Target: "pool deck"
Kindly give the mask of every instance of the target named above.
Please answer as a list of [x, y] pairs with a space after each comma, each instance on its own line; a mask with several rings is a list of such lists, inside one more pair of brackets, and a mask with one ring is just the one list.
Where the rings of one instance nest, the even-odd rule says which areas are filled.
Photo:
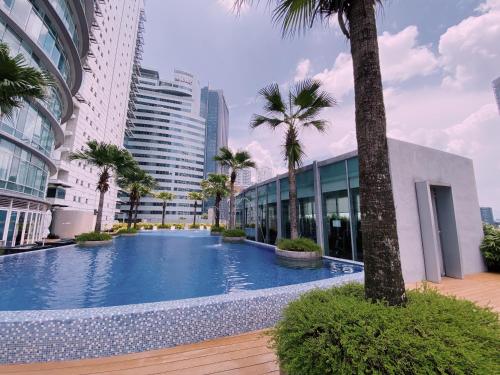
[[[105, 375], [132, 374], [136, 375], [155, 374], [184, 375], [218, 374], [222, 375], [267, 374], [279, 374], [279, 370], [274, 352], [268, 346], [268, 338], [264, 335], [264, 331], [258, 331], [245, 334], [206, 341], [199, 343], [140, 353], [97, 359], [45, 363], [22, 365], [6, 365], [0, 366], [0, 374], [32, 375], [37, 374], [43, 375], [54, 374], [98, 374]], [[441, 284], [428, 284], [442, 293], [473, 301], [482, 306], [489, 306], [494, 310], [500, 313], [500, 274], [486, 273], [467, 275], [463, 280], [444, 278]], [[410, 289], [417, 287], [422, 283], [413, 283], [406, 286]]]

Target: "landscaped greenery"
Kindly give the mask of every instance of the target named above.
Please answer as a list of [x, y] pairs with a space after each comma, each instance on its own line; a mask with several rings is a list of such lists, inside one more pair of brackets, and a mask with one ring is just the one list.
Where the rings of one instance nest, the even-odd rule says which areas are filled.
[[362, 374], [500, 374], [499, 352], [500, 344], [500, 326], [497, 314], [466, 301], [443, 296], [432, 290], [411, 291], [407, 293], [408, 299], [406, 307], [389, 306], [383, 303], [373, 303], [365, 299], [365, 293], [361, 285], [352, 284], [337, 288], [307, 293], [286, 308], [282, 319], [271, 333], [282, 369], [289, 375]]
[[[203, 193], [204, 197], [211, 197], [215, 198], [214, 207], [213, 205], [215, 216], [215, 226], [219, 226], [220, 222], [220, 205], [222, 198], [227, 196], [230, 190], [227, 186], [228, 181], [228, 177], [223, 174], [216, 174], [210, 173], [207, 179], [201, 182], [201, 186]], [[208, 220], [208, 215], [204, 218]]]
[[483, 229], [484, 229], [484, 238], [480, 248], [485, 260], [489, 270], [494, 271], [500, 271], [500, 230], [495, 228], [490, 225], [485, 225]]
[[188, 228], [193, 229], [198, 229], [200, 228], [200, 224], [192, 224], [188, 226], [190, 227]]
[[211, 233], [222, 233], [224, 231], [224, 227], [222, 226], [212, 226], [211, 229]]
[[227, 230], [223, 230], [222, 233], [223, 237], [235, 238], [238, 237], [246, 237], [245, 231], [244, 231], [240, 229], [225, 229]]
[[136, 227], [143, 230], [152, 230], [154, 226], [154, 225], [149, 223], [138, 223]]
[[135, 234], [137, 233], [137, 229], [135, 228], [128, 228], [124, 227], [126, 228], [121, 228], [116, 231], [116, 234]]
[[98, 241], [102, 241], [111, 240], [112, 238], [111, 234], [100, 232], [90, 232], [86, 233], [83, 233], [76, 236], [75, 237], [75, 241], [78, 242]]
[[310, 239], [306, 238], [298, 238], [296, 239], [279, 239], [277, 245], [278, 249], [291, 251], [306, 252], [321, 252], [321, 247], [317, 243]]
[[165, 216], [166, 212], [167, 202], [172, 200], [175, 199], [175, 195], [170, 192], [165, 191], [154, 194], [156, 199], [162, 200], [162, 221], [161, 226], [163, 227], [165, 224]]

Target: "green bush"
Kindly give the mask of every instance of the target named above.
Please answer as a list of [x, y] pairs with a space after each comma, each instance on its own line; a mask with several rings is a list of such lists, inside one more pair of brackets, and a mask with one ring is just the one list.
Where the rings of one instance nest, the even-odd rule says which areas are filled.
[[153, 224], [145, 223], [139, 223], [138, 225], [137, 223], [137, 228], [145, 230], [152, 230], [153, 228]]
[[497, 314], [487, 309], [481, 308], [470, 302], [440, 295], [436, 291], [425, 289], [408, 292], [408, 302], [406, 307], [391, 307], [381, 303], [371, 303], [365, 299], [363, 287], [358, 284], [351, 284], [342, 287], [309, 292], [290, 304], [284, 311], [282, 319], [270, 333], [282, 368], [288, 375], [367, 374], [500, 374], [500, 326]]
[[111, 234], [100, 232], [89, 232], [87, 233], [83, 233], [76, 236], [75, 237], [76, 242], [97, 241], [102, 241], [111, 240], [112, 238]]
[[227, 230], [223, 230], [222, 233], [223, 237], [246, 237], [245, 231], [244, 231], [241, 229], [225, 229]]
[[282, 250], [294, 251], [303, 252], [321, 252], [321, 247], [317, 243], [310, 239], [306, 238], [298, 238], [293, 240], [291, 239], [280, 239], [277, 244], [277, 247]]
[[211, 228], [211, 232], [216, 233], [222, 233], [224, 229], [224, 227], [222, 226], [212, 226]]
[[190, 227], [188, 228], [193, 229], [198, 229], [200, 228], [200, 224], [192, 224], [188, 226]]
[[497, 229], [490, 225], [484, 225], [484, 237], [480, 248], [484, 258], [489, 270], [494, 271], [500, 271], [500, 230]]
[[117, 230], [116, 234], [133, 234], [137, 233], [137, 229], [135, 228], [130, 228], [124, 227], [126, 228], [121, 228]]

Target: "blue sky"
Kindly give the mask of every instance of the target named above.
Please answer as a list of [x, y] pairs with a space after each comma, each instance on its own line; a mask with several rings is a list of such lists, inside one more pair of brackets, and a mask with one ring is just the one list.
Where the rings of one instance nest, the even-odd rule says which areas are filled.
[[[335, 23], [316, 27], [300, 37], [282, 39], [279, 28], [272, 25], [265, 1], [258, 7], [245, 10], [238, 17], [231, 12], [232, 0], [146, 0], [146, 41], [143, 65], [160, 70], [168, 78], [175, 67], [190, 71], [198, 77], [200, 83], [223, 89], [230, 108], [230, 143], [231, 147], [248, 149], [260, 165], [270, 166], [277, 172], [283, 170], [284, 164], [280, 155], [281, 132], [273, 133], [265, 129], [249, 130], [248, 123], [252, 114], [260, 111], [261, 104], [256, 95], [259, 89], [273, 82], [279, 83], [284, 89], [296, 79], [312, 77], [322, 80], [327, 90], [339, 101], [338, 106], [323, 115], [332, 122], [326, 135], [318, 135], [312, 131], [302, 134], [306, 149], [307, 161], [329, 157], [355, 148], [352, 72], [348, 43], [340, 34]], [[500, 219], [500, 116], [494, 102], [491, 81], [500, 75], [500, 0], [387, 0], [378, 12], [379, 39], [388, 123], [388, 136], [464, 155], [474, 160], [480, 204], [494, 207], [496, 216]]]

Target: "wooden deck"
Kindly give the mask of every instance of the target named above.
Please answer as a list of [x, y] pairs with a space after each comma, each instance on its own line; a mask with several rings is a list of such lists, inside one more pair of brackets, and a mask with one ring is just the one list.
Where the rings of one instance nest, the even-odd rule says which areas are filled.
[[[0, 366], [0, 374], [59, 375], [57, 374], [143, 375], [147, 374], [190, 375], [214, 374], [225, 375], [240, 375], [279, 374], [279, 370], [274, 353], [268, 346], [268, 340], [262, 331], [212, 340], [200, 343], [141, 353], [97, 359], [22, 365], [14, 365]], [[500, 313], [500, 274], [483, 273], [468, 276], [463, 280], [445, 278], [441, 284], [428, 284], [444, 293], [471, 300], [483, 306], [489, 306]], [[420, 284], [408, 284], [407, 288], [415, 288]]]

